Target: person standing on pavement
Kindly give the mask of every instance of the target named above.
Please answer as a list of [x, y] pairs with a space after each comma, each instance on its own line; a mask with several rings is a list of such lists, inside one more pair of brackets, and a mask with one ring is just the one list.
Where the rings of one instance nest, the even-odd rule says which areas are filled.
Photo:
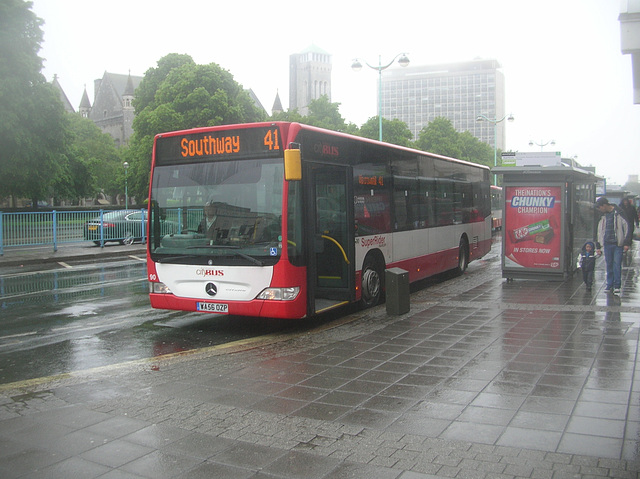
[[633, 239], [634, 235], [634, 231], [639, 222], [637, 210], [629, 198], [623, 198], [621, 202], [620, 207], [627, 220], [629, 224], [631, 237]]
[[599, 255], [604, 248], [607, 276], [607, 285], [604, 291], [611, 292], [616, 295], [620, 295], [621, 281], [622, 259], [623, 253], [629, 249], [631, 242], [630, 227], [625, 217], [617, 206], [609, 203], [607, 197], [599, 197], [596, 202], [596, 207], [602, 214], [597, 229], [597, 236], [598, 238], [597, 249]]
[[593, 281], [596, 262], [596, 247], [592, 241], [588, 241], [583, 245], [579, 260], [579, 265], [582, 271], [583, 276], [583, 280], [586, 286], [587, 291], [591, 292]]

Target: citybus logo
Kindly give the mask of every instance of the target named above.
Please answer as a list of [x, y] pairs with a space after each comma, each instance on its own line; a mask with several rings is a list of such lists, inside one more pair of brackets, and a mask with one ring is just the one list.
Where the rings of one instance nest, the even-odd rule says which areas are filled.
[[318, 143], [314, 145], [314, 152], [326, 156], [339, 156], [339, 147], [323, 143]]
[[212, 276], [224, 276], [224, 270], [210, 269], [204, 268], [200, 268], [196, 270], [196, 275], [205, 277]]

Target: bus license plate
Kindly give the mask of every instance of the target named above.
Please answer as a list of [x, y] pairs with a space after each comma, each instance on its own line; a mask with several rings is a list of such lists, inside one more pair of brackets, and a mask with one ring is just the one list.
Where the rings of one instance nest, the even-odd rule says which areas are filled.
[[222, 314], [228, 314], [228, 304], [220, 303], [198, 302], [197, 305], [197, 310], [200, 311], [210, 312]]

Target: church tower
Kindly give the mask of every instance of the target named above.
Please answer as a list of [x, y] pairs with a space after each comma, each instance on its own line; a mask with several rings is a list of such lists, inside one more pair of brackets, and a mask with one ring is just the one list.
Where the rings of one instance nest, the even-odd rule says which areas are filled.
[[85, 84], [83, 95], [79, 106], [79, 112], [82, 117], [87, 118], [88, 118], [91, 110], [91, 104], [87, 93], [86, 86]]
[[331, 101], [331, 72], [332, 66], [331, 59], [331, 55], [326, 52], [315, 45], [311, 45], [300, 53], [290, 55], [289, 103], [289, 109], [292, 110], [297, 108], [298, 112], [303, 116], [308, 114], [308, 106], [311, 100], [315, 100], [323, 96], [327, 96]]
[[129, 73], [125, 89], [122, 96], [123, 124], [125, 142], [129, 140], [133, 134], [133, 122], [135, 114], [135, 110], [133, 106], [134, 94], [134, 87], [130, 72]]
[[283, 109], [281, 101], [279, 96], [279, 92], [277, 92], [272, 109], [272, 115], [275, 115], [279, 113], [283, 113]]

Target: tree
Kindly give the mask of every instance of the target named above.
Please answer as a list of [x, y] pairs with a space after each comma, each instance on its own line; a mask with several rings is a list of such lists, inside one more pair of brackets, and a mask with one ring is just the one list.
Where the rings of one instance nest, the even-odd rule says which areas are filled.
[[123, 180], [119, 181], [124, 174], [120, 171], [122, 167], [117, 149], [111, 136], [102, 132], [92, 121], [79, 115], [69, 114], [72, 139], [63, 174], [56, 180], [55, 189], [57, 196], [67, 198], [82, 198], [95, 195], [100, 192], [98, 188], [104, 189], [107, 194], [114, 195], [122, 190]]
[[438, 117], [426, 127], [422, 129], [416, 142], [416, 147], [422, 150], [467, 161], [492, 167], [494, 160], [494, 151], [492, 147], [476, 138], [468, 131], [460, 133], [455, 130], [450, 120], [443, 117]]
[[303, 119], [304, 123], [326, 129], [337, 131], [345, 131], [347, 125], [343, 117], [340, 115], [339, 110], [340, 103], [331, 103], [326, 95], [324, 95], [319, 98], [310, 101], [309, 106], [309, 114]]
[[[413, 136], [406, 123], [398, 119], [389, 120], [383, 117], [382, 120], [382, 141], [401, 146], [409, 147], [413, 146], [412, 141]], [[360, 135], [367, 138], [379, 140], [379, 116], [374, 116], [361, 126], [360, 131]]]
[[494, 166], [494, 151], [493, 147], [481, 141], [470, 133], [469, 130], [458, 134], [458, 138], [461, 151], [459, 159], [492, 167]]
[[43, 38], [41, 27], [44, 22], [31, 11], [32, 3], [21, 0], [4, 0], [0, 4], [0, 73], [2, 80], [2, 90], [3, 96], [11, 87], [17, 92], [21, 92], [23, 88], [31, 82], [44, 83], [44, 78], [40, 72], [44, 61], [38, 55]]
[[273, 114], [270, 119], [274, 121], [293, 122], [304, 123], [305, 118], [298, 112], [297, 108], [292, 109], [294, 110], [289, 110]]
[[458, 139], [458, 133], [454, 128], [450, 120], [443, 117], [436, 118], [420, 131], [418, 138], [416, 142], [416, 147], [425, 151], [455, 158], [459, 158], [462, 153]]
[[309, 115], [303, 116], [298, 112], [297, 108], [284, 112], [276, 113], [270, 117], [274, 121], [296, 122], [351, 134], [356, 135], [359, 133], [359, 128], [353, 123], [346, 123], [339, 112], [339, 103], [330, 103], [327, 96], [322, 96], [321, 98], [311, 101], [309, 105]]
[[54, 181], [63, 168], [69, 143], [67, 124], [68, 119], [57, 93], [41, 74], [42, 60], [38, 55], [43, 37], [42, 27], [43, 21], [31, 11], [32, 3], [21, 0], [3, 0], [0, 4], [0, 88], [0, 145], [0, 190], [11, 195], [15, 205], [16, 196], [30, 196], [35, 207], [39, 199], [51, 194]]
[[266, 119], [266, 113], [257, 108], [246, 91], [234, 79], [231, 73], [214, 63], [206, 65], [198, 65], [187, 55], [169, 54], [158, 61], [158, 67], [148, 70], [136, 91], [134, 129], [134, 133], [128, 149], [122, 158], [130, 163], [129, 176], [130, 192], [140, 198], [146, 198], [148, 191], [149, 172], [153, 141], [155, 135], [162, 132], [208, 126], [259, 121]]
[[140, 83], [135, 92], [135, 96], [133, 104], [134, 108], [138, 112], [142, 111], [154, 103], [156, 93], [160, 85], [166, 78], [171, 71], [186, 64], [195, 65], [195, 63], [189, 55], [172, 53], [160, 59], [157, 63], [157, 68], [150, 68], [145, 74], [144, 81]]

